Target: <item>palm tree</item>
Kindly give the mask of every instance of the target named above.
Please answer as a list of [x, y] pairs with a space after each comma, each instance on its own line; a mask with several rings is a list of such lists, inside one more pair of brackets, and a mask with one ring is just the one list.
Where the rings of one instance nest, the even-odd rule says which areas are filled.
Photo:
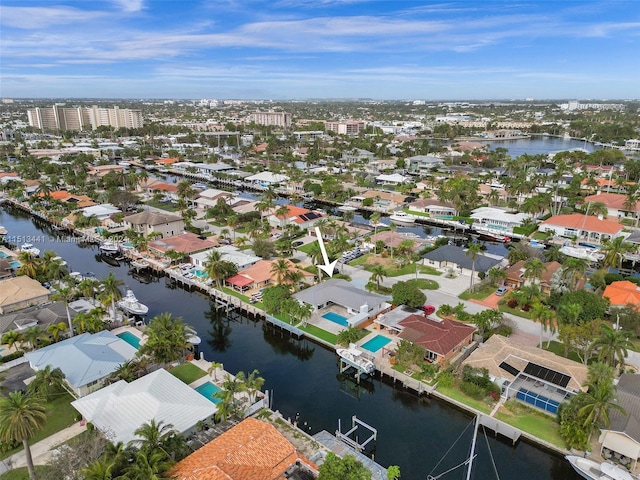
[[374, 212], [370, 217], [370, 223], [373, 224], [374, 228], [374, 235], [376, 235], [377, 231], [377, 227], [379, 223], [381, 218], [381, 214], [378, 212]]
[[257, 394], [261, 389], [264, 384], [265, 379], [259, 376], [259, 370], [254, 369], [249, 375], [246, 379], [245, 384], [247, 390], [249, 394], [250, 403], [253, 403]]
[[23, 334], [17, 330], [10, 330], [3, 335], [1, 340], [3, 344], [5, 344], [10, 348], [16, 345], [16, 350], [19, 349], [19, 345], [23, 343], [25, 339]]
[[284, 281], [290, 285], [293, 292], [297, 292], [299, 289], [299, 285], [304, 279], [304, 275], [299, 269], [295, 268], [291, 268], [285, 273], [284, 277]]
[[[236, 415], [240, 413], [244, 401], [238, 398], [240, 393], [246, 391], [245, 376], [243, 372], [238, 372], [235, 378], [230, 376], [229, 374], [225, 374], [224, 380], [222, 384], [222, 389], [214, 394], [215, 398], [219, 398], [223, 401], [217, 404], [218, 410], [216, 414], [218, 418], [222, 417], [222, 413], [220, 413], [223, 409], [226, 415]], [[222, 410], [219, 407], [224, 404]], [[226, 416], [222, 418], [226, 420]]]
[[139, 438], [133, 441], [134, 444], [138, 445], [141, 451], [150, 453], [160, 451], [164, 452], [169, 459], [169, 455], [163, 448], [168, 440], [174, 435], [179, 434], [174, 428], [172, 424], [164, 423], [161, 419], [158, 423], [152, 418], [149, 422], [144, 424], [135, 430], [134, 434]]
[[34, 379], [28, 386], [28, 391], [30, 394], [39, 395], [48, 400], [51, 396], [64, 390], [65, 375], [59, 367], [54, 369], [48, 364], [45, 368], [37, 371]]
[[112, 471], [115, 465], [115, 458], [111, 458], [105, 454], [102, 458], [96, 460], [85, 467], [81, 471], [82, 478], [85, 480], [112, 480]]
[[475, 269], [475, 264], [478, 256], [481, 250], [481, 244], [473, 242], [469, 247], [465, 253], [465, 256], [471, 257], [472, 261], [472, 269], [470, 281], [470, 285], [469, 289], [472, 293], [474, 285]]
[[210, 364], [209, 368], [207, 371], [208, 375], [211, 376], [213, 375], [214, 379], [214, 381], [217, 381], [217, 377], [216, 370], [219, 369], [223, 369], [223, 365], [224, 364], [215, 362], [211, 361]]
[[136, 456], [135, 462], [126, 469], [126, 478], [132, 480], [163, 480], [167, 478], [164, 474], [173, 464], [173, 461], [160, 451], [149, 452], [143, 451], [139, 451]]
[[570, 257], [563, 261], [562, 272], [562, 276], [569, 281], [569, 283], [574, 290], [580, 280], [585, 274], [587, 270], [588, 266], [588, 261], [585, 259]]
[[617, 268], [621, 266], [623, 254], [631, 250], [631, 245], [625, 242], [625, 237], [620, 236], [615, 238], [612, 240], [608, 240], [604, 242], [604, 246], [602, 250], [605, 255], [603, 262], [603, 267], [608, 267]]
[[17, 391], [11, 393], [6, 397], [0, 399], [0, 440], [7, 442], [17, 441], [21, 441], [23, 444], [29, 476], [32, 480], [36, 478], [34, 466], [29, 445], [29, 439], [33, 437], [37, 431], [43, 428], [47, 420], [45, 401], [42, 398]]
[[102, 293], [106, 299], [110, 300], [111, 306], [111, 317], [114, 322], [115, 320], [115, 315], [116, 311], [115, 307], [115, 303], [122, 298], [122, 293], [119, 287], [125, 283], [122, 280], [116, 279], [112, 271], [104, 280], [103, 278], [101, 285], [102, 289]]
[[539, 258], [534, 258], [524, 263], [524, 278], [530, 279], [534, 284], [539, 283], [541, 279], [543, 274], [547, 269], [543, 262]]
[[281, 258], [271, 264], [271, 274], [276, 276], [276, 281], [278, 285], [282, 283], [283, 279], [290, 268], [290, 265], [287, 260]]
[[60, 287], [57, 291], [52, 297], [53, 300], [60, 300], [64, 302], [67, 318], [70, 336], [70, 337], [74, 337], [73, 324], [71, 314], [69, 306], [69, 302], [75, 298], [76, 294], [75, 288], [67, 287]]
[[288, 220], [287, 216], [289, 213], [289, 206], [285, 205], [281, 205], [274, 212], [276, 216], [280, 221], [280, 227], [284, 230]]
[[[531, 315], [534, 320], [540, 324], [540, 331], [539, 348], [543, 348], [543, 333], [548, 329], [554, 330], [553, 322], [552, 321], [554, 317], [553, 313], [548, 307], [544, 305], [540, 302], [536, 302], [533, 306], [531, 310]], [[548, 342], [550, 343], [551, 339], [549, 337]]]
[[616, 330], [606, 324], [601, 324], [601, 334], [595, 338], [592, 344], [592, 349], [599, 350], [598, 359], [613, 367], [620, 363], [620, 371], [622, 372], [625, 360], [628, 355], [628, 351], [632, 346], [627, 333], [622, 330]]
[[376, 264], [371, 270], [370, 281], [375, 282], [377, 290], [381, 289], [380, 288], [380, 283], [387, 275], [385, 268], [380, 264]]
[[626, 415], [625, 410], [618, 404], [612, 379], [587, 382], [588, 389], [587, 393], [581, 394], [585, 400], [586, 404], [578, 411], [579, 415], [583, 421], [583, 426], [589, 429], [589, 439], [594, 431], [598, 430], [601, 423], [606, 427], [610, 426], [609, 410], [613, 408]]
[[45, 338], [45, 331], [38, 325], [36, 325], [27, 329], [24, 333], [24, 338], [29, 344], [32, 349], [36, 349], [41, 341]]
[[25, 275], [31, 278], [36, 279], [41, 271], [40, 262], [38, 258], [34, 256], [29, 252], [23, 252], [21, 251], [18, 255], [18, 260], [21, 264], [17, 271], [17, 275]]
[[189, 348], [190, 344], [187, 340], [190, 334], [188, 327], [183, 321], [181, 317], [172, 317], [171, 313], [166, 312], [152, 318], [145, 332], [148, 337], [147, 342], [142, 346], [140, 351], [144, 354], [148, 354], [157, 362], [162, 364], [173, 362], [181, 358], [185, 350]]
[[239, 224], [239, 220], [238, 216], [234, 215], [231, 215], [226, 219], [228, 227], [232, 229], [231, 230], [233, 235], [233, 243], [235, 243], [236, 235], [236, 229], [238, 228]]

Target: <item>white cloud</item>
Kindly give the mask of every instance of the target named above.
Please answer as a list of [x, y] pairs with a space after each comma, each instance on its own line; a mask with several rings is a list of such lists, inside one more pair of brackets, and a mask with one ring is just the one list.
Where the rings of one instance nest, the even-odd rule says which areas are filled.
[[125, 12], [130, 13], [137, 12], [142, 10], [144, 6], [144, 0], [112, 0], [112, 2], [119, 8]]
[[11, 27], [25, 29], [43, 29], [52, 25], [71, 24], [82, 22], [90, 22], [107, 16], [104, 12], [82, 10], [74, 8], [61, 6], [57, 7], [22, 7], [0, 6], [0, 24], [6, 27]]

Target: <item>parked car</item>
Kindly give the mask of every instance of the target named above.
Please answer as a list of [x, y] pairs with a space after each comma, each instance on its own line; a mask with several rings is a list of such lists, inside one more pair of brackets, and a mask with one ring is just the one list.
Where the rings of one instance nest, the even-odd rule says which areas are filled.
[[503, 286], [497, 289], [495, 293], [497, 294], [495, 295], [501, 296], [505, 295], [508, 291], [508, 288]]
[[299, 240], [292, 242], [292, 246], [294, 247], [298, 247], [303, 245], [304, 242], [300, 240]]
[[432, 305], [423, 305], [421, 308], [425, 315], [430, 315], [436, 312], [436, 307]]

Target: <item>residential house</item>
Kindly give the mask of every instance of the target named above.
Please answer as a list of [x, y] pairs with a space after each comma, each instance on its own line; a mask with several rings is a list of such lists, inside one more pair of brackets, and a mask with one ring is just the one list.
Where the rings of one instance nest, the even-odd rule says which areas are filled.
[[164, 369], [159, 369], [131, 382], [121, 380], [86, 396], [72, 402], [73, 407], [88, 421], [92, 424], [114, 443], [121, 442], [125, 444], [139, 438], [135, 433], [138, 428], [152, 420], [159, 424], [170, 425], [183, 435], [195, 430], [197, 423], [212, 419], [217, 409], [216, 404], [192, 388]]
[[124, 225], [127, 229], [131, 229], [137, 233], [147, 237], [152, 234], [160, 234], [160, 238], [170, 237], [178, 234], [184, 232], [184, 221], [181, 216], [169, 213], [163, 213], [155, 211], [144, 211], [139, 213], [124, 217], [123, 221]]
[[377, 184], [384, 185], [392, 185], [397, 186], [411, 181], [409, 178], [397, 173], [391, 174], [384, 174], [378, 175], [375, 179]]
[[301, 479], [315, 478], [317, 474], [317, 467], [297, 450], [272, 424], [250, 417], [229, 429], [178, 463], [169, 471], [169, 475], [176, 480], [231, 480]]
[[77, 397], [82, 397], [102, 387], [105, 383], [108, 377], [112, 374], [124, 363], [135, 358], [138, 350], [120, 338], [105, 330], [94, 334], [84, 333], [25, 354], [31, 368], [37, 371], [49, 366], [53, 369], [58, 368], [64, 373], [66, 382], [70, 388], [70, 392]]
[[355, 149], [344, 151], [341, 158], [343, 162], [348, 164], [358, 162], [363, 162], [368, 163], [375, 158], [375, 154], [369, 151], [362, 149], [355, 148]]
[[[38, 326], [45, 332], [50, 325], [63, 322], [68, 325], [67, 311], [64, 302], [49, 303], [4, 314], [0, 316], [0, 335], [12, 330], [23, 332], [32, 327]], [[76, 311], [69, 307], [69, 314], [72, 320], [75, 317]]]
[[267, 219], [270, 225], [275, 228], [283, 228], [289, 225], [295, 225], [304, 230], [312, 227], [320, 220], [326, 218], [326, 214], [293, 205], [283, 205], [282, 207], [287, 208], [287, 213], [283, 215], [277, 215], [277, 209], [272, 210]]
[[504, 235], [508, 235], [513, 234], [513, 228], [521, 226], [527, 219], [531, 218], [531, 215], [524, 213], [519, 213], [515, 214], [507, 212], [502, 209], [494, 207], [480, 207], [472, 210], [471, 217], [474, 221], [473, 229], [479, 232], [486, 231], [491, 234]]
[[424, 359], [432, 363], [445, 364], [465, 349], [472, 343], [476, 327], [453, 320], [414, 314], [397, 323], [402, 328], [398, 337], [425, 348]]
[[149, 196], [153, 196], [156, 194], [162, 195], [163, 200], [171, 200], [178, 201], [178, 190], [177, 185], [165, 182], [155, 179], [148, 179], [138, 184], [138, 189], [143, 191]]
[[420, 198], [408, 204], [408, 210], [429, 214], [430, 217], [449, 220], [458, 214], [457, 210], [452, 204], [444, 203], [434, 199]]
[[89, 177], [104, 177], [106, 174], [114, 172], [117, 173], [124, 171], [124, 167], [120, 165], [115, 165], [110, 164], [106, 165], [100, 165], [92, 166], [94, 165], [89, 166], [89, 169], [87, 173]]
[[10, 313], [25, 308], [36, 305], [41, 305], [49, 301], [50, 291], [44, 287], [37, 281], [25, 275], [0, 280], [0, 314]]
[[208, 178], [213, 178], [217, 173], [228, 172], [234, 169], [233, 166], [221, 162], [213, 163], [195, 163], [186, 161], [174, 163], [171, 169], [179, 173], [193, 173]]
[[550, 232], [557, 236], [589, 241], [594, 242], [601, 242], [607, 239], [611, 239], [621, 235], [623, 230], [623, 225], [608, 220], [604, 220], [593, 216], [574, 213], [566, 215], [555, 215], [539, 224], [538, 230], [541, 232]]
[[368, 190], [350, 198], [349, 203], [351, 206], [362, 207], [365, 199], [370, 198], [373, 200], [373, 208], [383, 211], [389, 211], [394, 210], [404, 205], [407, 200], [407, 196], [399, 193], [376, 190]]
[[181, 234], [167, 237], [149, 242], [148, 245], [148, 249], [158, 255], [162, 256], [169, 251], [179, 252], [188, 255], [209, 249], [218, 244], [208, 239], [203, 239], [194, 233], [188, 232]]
[[[506, 269], [506, 278], [505, 283], [512, 288], [520, 288], [526, 284], [530, 284], [531, 280], [527, 281], [524, 276], [526, 260], [521, 260]], [[562, 266], [559, 262], [553, 261], [551, 262], [545, 262], [544, 265], [545, 269], [543, 271], [540, 279], [536, 281], [543, 293], [550, 294], [551, 288], [551, 279], [556, 272], [562, 268]]]
[[275, 174], [269, 171], [265, 171], [246, 177], [245, 181], [249, 182], [255, 185], [261, 186], [266, 188], [271, 185], [275, 185], [280, 183], [284, 183], [289, 181], [289, 177], [285, 175], [279, 174]]
[[611, 455], [623, 456], [634, 461], [634, 469], [636, 468], [640, 454], [640, 374], [621, 374], [616, 387], [616, 402], [625, 412], [611, 408], [609, 412], [610, 425], [601, 429], [599, 440], [601, 444], [601, 455], [608, 459]]
[[110, 204], [101, 204], [87, 207], [81, 209], [82, 213], [85, 217], [91, 217], [93, 216], [97, 218], [102, 222], [108, 219], [113, 215], [123, 212], [119, 209]]
[[636, 284], [627, 280], [622, 281], [615, 281], [606, 286], [602, 296], [609, 299], [611, 307], [622, 307], [631, 306], [637, 310], [640, 310], [640, 287]]
[[586, 391], [585, 385], [588, 375], [588, 366], [565, 358], [548, 351], [516, 342], [512, 339], [498, 335], [493, 335], [470, 354], [463, 364], [476, 368], [486, 368], [492, 381], [501, 387], [501, 396], [507, 400], [514, 398], [553, 414], [557, 413], [558, 406], [579, 392]]
[[481, 272], [486, 273], [492, 268], [501, 264], [504, 261], [487, 255], [478, 254], [474, 262], [471, 256], [467, 255], [467, 251], [461, 247], [450, 245], [443, 245], [429, 252], [422, 256], [424, 265], [431, 266], [442, 270], [459, 269], [461, 275], [463, 273], [470, 275], [472, 270], [475, 270], [476, 275]]
[[[259, 260], [259, 261], [235, 275], [225, 279], [225, 283], [235, 290], [244, 291], [258, 290], [270, 285], [277, 285], [277, 276], [272, 269], [277, 260]], [[285, 260], [289, 266], [289, 270], [296, 270], [303, 274], [305, 283], [312, 283], [315, 277], [314, 275], [297, 267], [298, 266], [286, 258]], [[288, 283], [284, 279], [282, 283]]]
[[[83, 208], [93, 206], [97, 204], [88, 196], [86, 195], [77, 195], [71, 194], [65, 190], [58, 190], [50, 193], [50, 198], [59, 202], [72, 205], [78, 208]], [[45, 196], [42, 193], [38, 196]]]
[[368, 244], [367, 245], [372, 250], [376, 248], [376, 244], [380, 241], [384, 242], [385, 248], [397, 248], [402, 242], [409, 241], [413, 241], [413, 250], [416, 252], [429, 245], [429, 240], [417, 237], [416, 238], [408, 237], [399, 232], [390, 230], [384, 230], [371, 236]]
[[331, 278], [293, 295], [299, 302], [309, 304], [318, 315], [325, 315], [329, 310], [337, 314], [336, 310], [345, 317], [346, 322], [351, 326], [356, 326], [368, 320], [389, 307], [385, 297], [361, 289], [343, 279], [335, 279]]
[[232, 198], [233, 194], [229, 192], [210, 188], [200, 192], [199, 196], [194, 201], [196, 207], [204, 209], [215, 207], [220, 199], [222, 199], [226, 202]]
[[226, 245], [190, 255], [189, 260], [198, 270], [205, 270], [205, 265], [211, 250], [217, 250], [221, 255], [221, 259], [224, 261], [229, 261], [233, 263], [237, 266], [238, 271], [244, 270], [259, 262], [262, 258], [245, 252], [232, 245]]
[[591, 195], [584, 198], [583, 204], [588, 206], [589, 204], [598, 202], [606, 205], [608, 212], [608, 217], [613, 219], [630, 218], [635, 221], [640, 215], [640, 202], [635, 201], [630, 204], [626, 195], [615, 193], [599, 193], [595, 195]]
[[178, 158], [159, 158], [154, 160], [154, 162], [157, 166], [164, 167], [168, 167], [174, 164], [179, 162], [181, 160]]
[[417, 174], [426, 174], [430, 173], [433, 168], [441, 167], [445, 163], [444, 159], [431, 155], [416, 155], [405, 159], [405, 164], [409, 172]]

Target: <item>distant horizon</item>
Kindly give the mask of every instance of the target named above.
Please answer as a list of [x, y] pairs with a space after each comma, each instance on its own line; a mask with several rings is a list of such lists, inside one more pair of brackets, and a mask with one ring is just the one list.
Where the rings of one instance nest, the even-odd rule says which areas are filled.
[[637, 99], [640, 94], [640, 62], [636, 60], [640, 49], [640, 2], [633, 0], [575, 0], [564, 2], [537, 0], [521, 3], [504, 0], [438, 2], [434, 0], [242, 0], [178, 0], [99, 0], [95, 2], [72, 0], [1, 0], [0, 5], [0, 96], [7, 98], [218, 99], [293, 101], [300, 99], [345, 99], [365, 98], [377, 101], [480, 99], [487, 101], [506, 99]]

